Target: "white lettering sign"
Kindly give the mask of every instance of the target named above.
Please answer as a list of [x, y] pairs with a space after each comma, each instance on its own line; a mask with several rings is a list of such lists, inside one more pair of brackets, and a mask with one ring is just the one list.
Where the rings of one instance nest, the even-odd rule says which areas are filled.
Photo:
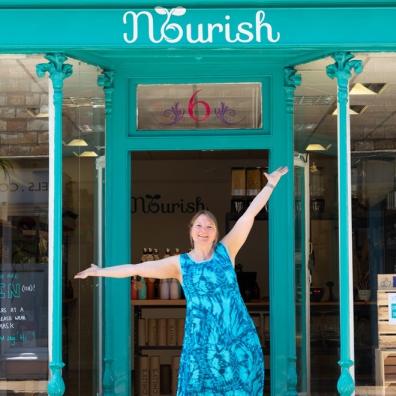
[[[153, 43], [157, 44], [163, 42], [174, 44], [181, 42], [183, 39], [189, 43], [194, 44], [198, 44], [213, 43], [216, 39], [222, 39], [228, 43], [249, 43], [255, 41], [259, 43], [266, 41], [270, 43], [276, 43], [280, 41], [280, 32], [274, 33], [272, 25], [266, 21], [266, 13], [262, 10], [257, 11], [252, 21], [243, 21], [234, 25], [230, 15], [225, 15], [224, 20], [214, 23], [199, 23], [195, 24], [189, 23], [185, 24], [179, 23], [174, 19], [184, 16], [188, 11], [183, 7], [180, 6], [169, 10], [162, 7], [156, 7], [153, 11], [164, 18], [159, 27], [155, 26], [153, 13], [149, 11], [128, 11], [123, 14], [123, 22], [127, 29], [123, 36], [124, 41], [129, 44], [135, 43], [141, 37], [147, 37]], [[146, 22], [147, 31], [142, 31], [141, 24]]]

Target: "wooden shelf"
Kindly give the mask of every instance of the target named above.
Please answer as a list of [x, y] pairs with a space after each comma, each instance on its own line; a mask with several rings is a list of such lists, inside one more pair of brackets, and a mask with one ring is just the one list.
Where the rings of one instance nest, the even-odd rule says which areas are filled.
[[181, 350], [182, 348], [182, 346], [181, 345], [169, 346], [164, 346], [146, 345], [139, 345], [136, 347], [140, 350], [144, 349], [145, 350]]

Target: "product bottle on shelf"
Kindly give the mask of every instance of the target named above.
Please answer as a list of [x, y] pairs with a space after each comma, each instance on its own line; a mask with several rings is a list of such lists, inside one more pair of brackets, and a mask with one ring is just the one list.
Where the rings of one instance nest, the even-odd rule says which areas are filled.
[[166, 258], [171, 256], [171, 252], [170, 248], [166, 248], [165, 251], [163, 258]]
[[167, 279], [160, 279], [160, 283], [159, 288], [160, 299], [169, 299], [170, 297], [170, 287], [169, 280]]
[[[160, 279], [159, 286], [159, 291], [160, 299], [169, 299], [170, 297], [170, 279]], [[163, 258], [171, 257], [170, 256], [170, 249], [166, 247], [165, 252]]]
[[152, 248], [148, 248], [146, 257], [146, 261], [150, 261], [154, 260], [153, 253], [153, 252]]
[[137, 276], [133, 276], [131, 279], [131, 298], [134, 300], [138, 299], [138, 283]]
[[147, 248], [143, 248], [143, 252], [141, 258], [141, 262], [143, 262], [147, 261]]
[[154, 248], [153, 253], [153, 258], [154, 260], [158, 260], [160, 259], [159, 254], [159, 252], [157, 248]]
[[[147, 298], [150, 299], [154, 299], [155, 297], [155, 278], [147, 278]], [[153, 249], [152, 248], [148, 248], [148, 251], [146, 257], [146, 261], [151, 261], [155, 260], [153, 253]]]
[[[185, 296], [184, 291], [179, 282], [176, 279], [178, 286], [178, 291], [179, 289], [178, 293], [179, 295], [178, 299], [185, 299]], [[180, 254], [180, 250], [179, 248], [175, 248], [175, 253], [173, 254], [178, 255]]]
[[170, 299], [179, 299], [181, 298], [180, 287], [179, 283], [177, 279], [173, 278], [170, 282]]
[[138, 293], [139, 299], [144, 300], [142, 299], [147, 299], [147, 288], [145, 280], [142, 276], [139, 282], [139, 286]]
[[147, 289], [147, 299], [151, 299], [150, 300], [155, 298], [155, 278], [147, 278], [147, 285], [146, 283]]

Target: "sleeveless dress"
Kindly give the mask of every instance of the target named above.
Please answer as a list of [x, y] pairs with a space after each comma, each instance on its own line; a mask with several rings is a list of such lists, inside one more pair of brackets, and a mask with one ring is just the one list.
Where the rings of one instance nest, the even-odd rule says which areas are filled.
[[262, 349], [254, 323], [250, 316], [240, 293], [235, 272], [226, 248], [222, 243], [218, 243], [211, 259], [201, 262], [194, 262], [188, 254], [181, 254], [180, 259], [183, 287], [186, 299], [186, 316], [184, 337], [179, 370], [177, 396], [263, 396], [264, 366]]

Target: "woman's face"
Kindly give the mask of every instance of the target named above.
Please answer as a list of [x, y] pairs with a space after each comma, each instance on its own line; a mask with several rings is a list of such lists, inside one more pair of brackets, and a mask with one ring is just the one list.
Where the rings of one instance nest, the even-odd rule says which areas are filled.
[[217, 231], [215, 223], [208, 217], [203, 214], [196, 219], [191, 228], [190, 232], [190, 236], [194, 243], [194, 248], [198, 245], [206, 245], [213, 246], [217, 236]]

